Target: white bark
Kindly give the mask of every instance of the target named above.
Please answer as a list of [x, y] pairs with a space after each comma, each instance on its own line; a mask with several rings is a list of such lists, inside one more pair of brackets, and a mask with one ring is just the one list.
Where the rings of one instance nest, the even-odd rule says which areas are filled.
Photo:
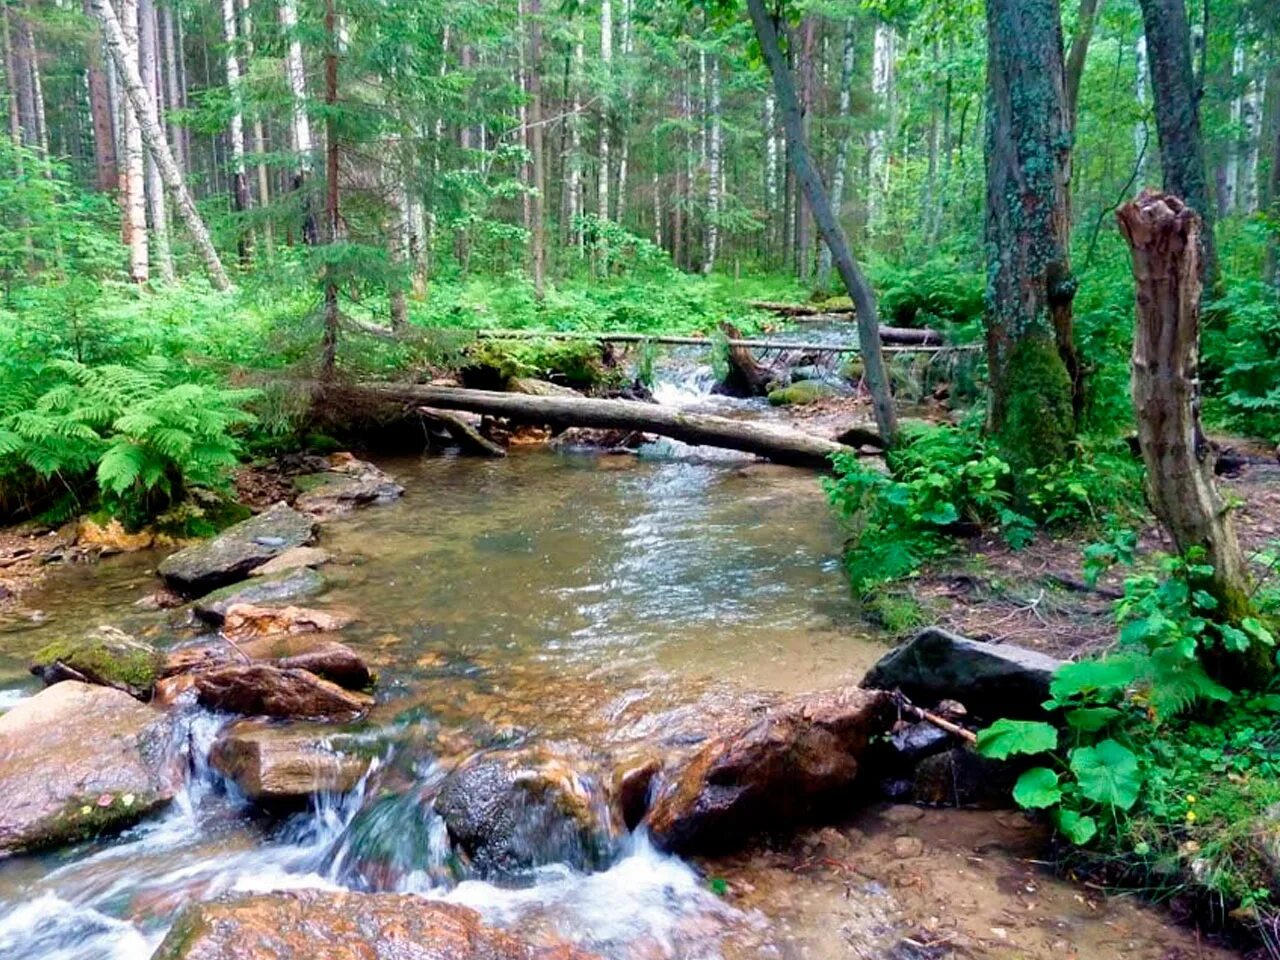
[[[627, 116], [629, 115], [632, 93], [628, 85], [624, 81], [623, 90], [623, 117], [619, 125], [619, 150], [614, 217], [619, 223], [623, 222], [626, 208], [629, 155], [629, 142]], [[627, 76], [629, 58], [632, 51], [632, 37], [631, 18], [632, 0], [623, 0], [620, 29], [620, 41], [623, 58], [623, 76]]]
[[[840, 221], [843, 203], [843, 195], [848, 157], [851, 141], [850, 117], [852, 84], [855, 60], [856, 37], [854, 22], [851, 18], [846, 21], [843, 40], [838, 115], [841, 126], [833, 174], [830, 199], [834, 216]], [[818, 289], [825, 292], [829, 284], [832, 265], [831, 251], [824, 242], [819, 252]], [[930, 213], [926, 206], [926, 217]]]
[[[598, 179], [598, 213], [601, 219], [609, 220], [610, 152], [609, 121], [611, 117], [607, 95], [600, 120], [598, 156], [599, 160]], [[612, 21], [613, 17], [611, 0], [601, 0], [601, 59], [604, 75], [609, 76], [611, 72], [613, 56]]]
[[304, 66], [301, 43], [297, 36], [297, 19], [296, 0], [280, 0], [279, 15], [282, 29], [288, 40], [286, 59], [286, 74], [292, 97], [291, 125], [293, 146], [297, 156], [297, 175], [300, 180], [304, 179], [311, 173], [313, 144], [307, 111], [307, 97]]
[[584, 236], [580, 219], [584, 211], [583, 197], [581, 115], [582, 106], [581, 88], [585, 62], [585, 55], [582, 29], [579, 27], [575, 40], [570, 84], [572, 89], [572, 114], [569, 127], [570, 141], [570, 154], [568, 158], [567, 185], [568, 213], [572, 241], [577, 248], [580, 257], [585, 255]]
[[229, 138], [232, 171], [235, 181], [233, 188], [236, 194], [237, 208], [244, 209], [243, 201], [247, 192], [247, 177], [245, 159], [245, 145], [238, 45], [237, 38], [238, 32], [237, 25], [236, 0], [223, 0], [222, 5], [225, 50], [225, 67], [228, 90], [231, 96], [232, 112], [230, 119]]
[[707, 224], [707, 244], [706, 257], [703, 264], [703, 274], [709, 274], [713, 271], [718, 253], [719, 241], [719, 219], [722, 201], [721, 189], [722, 143], [720, 80], [717, 60], [713, 56], [709, 66], [709, 99], [710, 127], [708, 135], [707, 163], [708, 167]]
[[[264, 123], [260, 113], [255, 112], [252, 123], [253, 150], [259, 160], [256, 165], [257, 191], [257, 203], [260, 208], [266, 208], [270, 201], [270, 180], [265, 158], [267, 144]], [[239, 0], [246, 64], [252, 64], [254, 52], [251, 0]], [[274, 253], [274, 237], [270, 219], [264, 219], [263, 224], [265, 249], [269, 259]]]
[[[1228, 135], [1224, 177], [1221, 183], [1222, 195], [1219, 199], [1220, 214], [1224, 216], [1235, 211], [1237, 204], [1237, 186], [1239, 182], [1239, 140], [1242, 121], [1244, 97], [1239, 93], [1232, 98], [1230, 106], [1230, 130]], [[1232, 62], [1232, 78], [1234, 83], [1238, 83], [1244, 71], [1245, 57], [1244, 46], [1242, 40], [1237, 40], [1234, 47]]]
[[155, 120], [155, 107], [140, 77], [136, 51], [127, 41], [120, 22], [108, 0], [91, 0], [91, 7], [101, 24], [105, 43], [123, 83], [129, 103], [142, 121], [141, 132], [147, 147], [155, 157], [165, 184], [174, 198], [198, 252], [204, 262], [212, 285], [219, 290], [229, 290], [230, 284], [208, 232], [177, 167], [163, 131]]
[[1134, 125], [1133, 131], [1134, 153], [1136, 165], [1136, 183], [1139, 188], [1144, 187], [1147, 173], [1148, 139], [1148, 128], [1145, 117], [1148, 103], [1147, 86], [1148, 77], [1147, 44], [1145, 32], [1140, 29], [1135, 44], [1135, 78], [1134, 89], [1135, 101], [1142, 116]]
[[1244, 94], [1242, 116], [1244, 127], [1244, 156], [1237, 188], [1237, 200], [1240, 210], [1246, 214], [1257, 213], [1259, 198], [1259, 169], [1264, 95], [1265, 91], [1266, 74], [1259, 75], [1256, 65]]
[[[130, 96], [124, 102], [123, 131], [124, 149], [123, 180], [121, 198], [124, 207], [125, 241], [129, 251], [129, 270], [131, 279], [139, 284], [149, 280], [149, 252], [147, 230], [145, 185], [145, 154], [139, 113]], [[138, 0], [119, 0], [120, 10], [121, 46], [131, 52], [136, 72], [139, 37]], [[99, 5], [106, 6], [106, 0], [96, 0]], [[129, 82], [125, 78], [126, 94]]]
[[765, 191], [768, 209], [772, 212], [776, 208], [779, 177], [779, 157], [778, 140], [776, 134], [776, 107], [774, 95], [771, 93], [766, 96], [764, 114], [765, 146], [766, 159], [765, 168]]
[[894, 79], [896, 56], [896, 35], [892, 27], [884, 24], [877, 24], [874, 35], [872, 91], [880, 117], [870, 135], [870, 181], [867, 200], [869, 225], [874, 227], [882, 213], [882, 202], [890, 186], [888, 146], [892, 131], [894, 107]]
[[[163, 183], [154, 157], [148, 155], [146, 159], [145, 190], [155, 248], [155, 257], [162, 279], [166, 282], [172, 282], [176, 279], [170, 244], [169, 227]], [[158, 75], [159, 52], [156, 10], [153, 0], [140, 0], [138, 11], [139, 15], [140, 71], [142, 79], [152, 97], [157, 111], [160, 101], [160, 87]], [[157, 124], [161, 121], [158, 116], [153, 118]]]

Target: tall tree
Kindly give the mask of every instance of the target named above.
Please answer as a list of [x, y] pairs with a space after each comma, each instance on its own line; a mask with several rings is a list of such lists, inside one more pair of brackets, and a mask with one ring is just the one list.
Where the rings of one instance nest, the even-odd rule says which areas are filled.
[[767, 65], [770, 72], [796, 179], [810, 206], [823, 240], [832, 252], [833, 260], [855, 306], [865, 377], [871, 393], [879, 432], [886, 444], [893, 444], [897, 433], [897, 421], [880, 342], [879, 324], [873, 291], [853, 259], [845, 234], [831, 207], [823, 184], [802, 135], [803, 123], [800, 106], [785, 55], [780, 46], [777, 24], [763, 0], [748, 0], [748, 10]]
[[[168, 216], [164, 190], [157, 163], [153, 155], [148, 154], [145, 169], [145, 190], [155, 250], [155, 259], [164, 282], [174, 282], [175, 273], [170, 244]], [[158, 27], [154, 0], [138, 0], [140, 75], [151, 96], [152, 105], [158, 110], [161, 99], [161, 86], [159, 82], [159, 58]], [[153, 122], [160, 123], [157, 116]]]
[[1184, 0], [1139, 0], [1143, 18], [1161, 160], [1164, 190], [1182, 199], [1200, 215], [1203, 224], [1198, 237], [1204, 251], [1199, 264], [1204, 272], [1206, 293], [1216, 284], [1217, 258], [1200, 122], [1200, 94], [1192, 59], [1191, 31]]
[[1076, 31], [1065, 63], [1065, 94], [1069, 128], [1074, 131], [1076, 125], [1080, 87], [1083, 76], [1088, 51], [1094, 31], [1101, 0], [1081, 0]]
[[541, 301], [545, 291], [546, 255], [544, 229], [546, 183], [541, 81], [542, 57], [541, 24], [541, 0], [525, 0], [528, 29], [528, 64], [526, 93], [528, 100], [527, 149], [531, 159], [531, 169], [530, 254], [531, 275], [535, 297]]
[[[242, 217], [250, 206], [245, 152], [245, 143], [243, 113], [243, 92], [241, 88], [236, 0], [222, 0], [222, 12], [225, 47], [225, 65], [227, 88], [231, 98], [231, 112], [229, 124], [229, 146], [231, 157], [233, 210]], [[241, 224], [237, 236], [237, 245], [241, 263], [247, 266], [251, 258], [251, 232]]]
[[[324, 19], [325, 42], [324, 69], [326, 203], [325, 208], [326, 242], [335, 248], [341, 237], [341, 224], [339, 206], [339, 147], [337, 127], [338, 97], [338, 53], [339, 41], [335, 0], [326, 0]], [[321, 372], [322, 380], [331, 380], [335, 376], [340, 317], [337, 254], [332, 250], [325, 260], [324, 276], [323, 325]]]
[[[93, 30], [86, 39], [86, 77], [94, 141], [95, 183], [99, 190], [105, 192], [114, 189], [118, 182], [117, 164], [111, 107], [107, 86], [106, 70], [104, 69], [101, 39], [97, 31]], [[89, 0], [84, 0], [84, 13], [90, 15]]]
[[1061, 27], [1057, 0], [987, 0], [988, 41], [986, 143], [987, 207], [985, 233], [987, 252], [987, 361], [991, 388], [990, 427], [1009, 457], [1022, 464], [1041, 464], [1065, 457], [1075, 432], [1082, 387], [1073, 339], [1072, 306], [1076, 283], [1069, 266], [1069, 228], [1070, 135], [1064, 93]]
[[[150, 269], [146, 211], [145, 176], [145, 154], [141, 118], [132, 98], [127, 98], [124, 106], [123, 123], [124, 163], [121, 196], [124, 220], [124, 239], [129, 251], [129, 272], [133, 282], [144, 283], [149, 279]], [[123, 48], [129, 51], [136, 65], [138, 60], [139, 34], [138, 0], [116, 0], [119, 4]], [[117, 63], [117, 72], [124, 72]]]
[[318, 234], [305, 191], [312, 169], [312, 140], [308, 110], [305, 68], [301, 41], [298, 35], [296, 0], [280, 0], [279, 15], [282, 30], [286, 39], [286, 76], [291, 94], [291, 119], [292, 147], [294, 155], [293, 190], [302, 193], [304, 206], [302, 214], [302, 230], [304, 242], [309, 245], [318, 243]]
[[91, 0], [93, 12], [100, 22], [107, 49], [115, 65], [134, 113], [142, 119], [141, 131], [148, 148], [156, 158], [162, 178], [174, 199], [214, 287], [219, 290], [230, 289], [230, 284], [209, 234], [173, 158], [163, 131], [155, 119], [157, 114], [139, 72], [136, 49], [128, 43], [110, 0]]
[[[831, 188], [831, 202], [836, 218], [840, 217], [843, 204], [844, 186], [849, 153], [852, 137], [852, 128], [849, 124], [856, 50], [856, 33], [853, 18], [847, 18], [844, 27], [837, 118], [840, 124]], [[817, 290], [825, 294], [829, 287], [832, 262], [830, 248], [824, 243], [820, 249]]]

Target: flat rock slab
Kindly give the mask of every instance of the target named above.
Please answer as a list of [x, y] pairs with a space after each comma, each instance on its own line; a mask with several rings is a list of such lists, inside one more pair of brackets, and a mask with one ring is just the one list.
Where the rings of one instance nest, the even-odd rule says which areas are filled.
[[663, 774], [654, 803], [644, 821], [658, 847], [672, 852], [721, 852], [742, 845], [752, 834], [802, 823], [852, 786], [859, 772], [860, 760], [875, 736], [887, 733], [897, 715], [891, 698], [883, 692], [848, 687], [794, 698], [768, 710], [763, 718], [710, 740], [670, 775]]
[[343, 453], [329, 456], [329, 470], [318, 474], [305, 475], [294, 481], [304, 490], [295, 500], [296, 509], [321, 520], [345, 515], [364, 505], [391, 502], [403, 495], [404, 488], [386, 473], [370, 463]]
[[899, 689], [919, 705], [927, 707], [943, 699], [957, 700], [976, 716], [989, 719], [1004, 717], [1043, 717], [1042, 703], [1049, 697], [1049, 686], [1053, 675], [1063, 662], [1044, 654], [1011, 645], [996, 645], [972, 640], [938, 628], [927, 628], [882, 658], [868, 673], [862, 682], [862, 687], [889, 690]]
[[269, 577], [254, 577], [247, 581], [230, 585], [211, 592], [194, 603], [193, 611], [199, 619], [214, 626], [221, 625], [231, 607], [239, 605], [266, 605], [284, 603], [315, 596], [325, 589], [325, 579], [318, 573], [306, 566]]
[[211, 540], [188, 547], [166, 558], [159, 566], [158, 573], [169, 587], [188, 597], [199, 596], [244, 578], [254, 569], [290, 549], [309, 543], [315, 536], [315, 520], [302, 514], [283, 503], [278, 503], [259, 515], [234, 526]]
[[185, 909], [151, 960], [430, 960], [593, 960], [593, 956], [562, 942], [535, 945], [483, 924], [479, 914], [468, 908], [404, 894], [302, 891], [259, 895], [195, 905]]
[[366, 712], [373, 704], [373, 697], [344, 689], [305, 670], [251, 662], [228, 664], [188, 675], [198, 703], [210, 709], [243, 715], [279, 718], [352, 719]]
[[239, 642], [244, 642], [257, 637], [305, 633], [330, 633], [338, 631], [349, 625], [355, 619], [350, 613], [338, 610], [320, 610], [295, 606], [277, 607], [258, 606], [251, 604], [235, 604], [228, 608], [222, 626], [222, 634]]
[[272, 577], [302, 568], [315, 568], [329, 563], [333, 558], [331, 553], [323, 548], [304, 546], [290, 549], [252, 571], [250, 576], [259, 577]]
[[117, 689], [66, 680], [20, 702], [0, 718], [0, 856], [24, 850], [63, 844], [127, 827], [172, 800], [178, 775], [171, 746], [171, 727], [163, 714]]
[[282, 803], [300, 801], [320, 793], [346, 793], [355, 788], [371, 765], [371, 759], [341, 750], [343, 739], [320, 727], [289, 724], [285, 725], [253, 721], [239, 721], [218, 736], [210, 753], [210, 764], [234, 782], [254, 801]]

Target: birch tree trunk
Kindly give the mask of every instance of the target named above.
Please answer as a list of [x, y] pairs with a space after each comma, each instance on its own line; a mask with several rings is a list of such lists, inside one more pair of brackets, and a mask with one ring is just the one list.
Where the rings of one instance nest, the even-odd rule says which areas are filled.
[[624, 222], [627, 204], [627, 185], [629, 158], [629, 127], [628, 118], [631, 110], [632, 92], [626, 80], [629, 61], [632, 50], [631, 0], [623, 0], [620, 24], [620, 49], [622, 56], [623, 85], [622, 90], [622, 107], [617, 133], [619, 142], [614, 210], [614, 218], [619, 224]]
[[803, 127], [799, 104], [786, 60], [779, 43], [776, 23], [766, 8], [766, 0], [748, 0], [748, 8], [755, 31], [770, 71], [797, 180], [811, 208], [823, 240], [831, 250], [835, 264], [855, 306], [866, 382], [871, 392], [878, 429], [886, 448], [892, 446], [897, 434], [897, 420], [880, 343], [879, 326], [874, 295], [853, 258], [846, 238], [829, 202], [825, 189], [802, 136]]
[[[335, 0], [326, 0], [324, 22], [326, 44], [324, 62], [325, 90], [325, 156], [326, 202], [325, 208], [326, 242], [332, 246], [338, 243], [341, 231], [339, 205], [339, 149], [336, 126], [336, 112], [338, 96], [338, 39]], [[331, 381], [335, 375], [340, 316], [337, 271], [330, 255], [325, 267], [322, 351], [320, 374], [323, 381]]]
[[1073, 341], [1072, 305], [1076, 284], [1069, 265], [1070, 216], [1069, 211], [1070, 143], [1063, 82], [1061, 30], [1057, 0], [987, 0], [988, 42], [986, 144], [987, 207], [985, 237], [988, 254], [987, 360], [991, 387], [990, 428], [1008, 457], [1019, 465], [1038, 466], [1067, 457], [1081, 406], [1080, 369]]
[[[839, 219], [842, 211], [844, 186], [848, 157], [852, 136], [850, 121], [853, 76], [856, 50], [856, 37], [853, 18], [845, 20], [842, 50], [838, 113], [837, 117], [840, 128], [831, 186], [831, 202], [834, 214]], [[819, 252], [819, 263], [816, 288], [823, 293], [829, 290], [832, 260], [830, 248], [824, 242]]]
[[[601, 112], [598, 145], [598, 214], [601, 220], [610, 220], [610, 128], [611, 112], [608, 94], [606, 94]], [[600, 53], [603, 73], [611, 79], [613, 55], [612, 22], [612, 0], [601, 0], [600, 37]]]
[[[1145, 34], [1140, 32], [1135, 44], [1135, 64], [1136, 68], [1134, 88], [1135, 101], [1141, 112], [1145, 114], [1148, 100], [1147, 91], [1148, 70], [1147, 57], [1147, 43]], [[1141, 185], [1145, 183], [1147, 174], [1148, 142], [1149, 138], [1147, 125], [1144, 118], [1135, 122], [1133, 130], [1136, 182]]]
[[[1230, 128], [1226, 146], [1226, 156], [1218, 200], [1218, 216], [1225, 217], [1234, 212], [1237, 206], [1237, 189], [1240, 179], [1239, 159], [1240, 137], [1243, 115], [1244, 99], [1242, 90], [1232, 97], [1230, 104]], [[1245, 54], [1243, 41], [1237, 38], [1233, 49], [1231, 77], [1233, 85], [1239, 85], [1245, 67]]]
[[[35, 131], [35, 143], [43, 159], [49, 159], [49, 138], [38, 52], [29, 18], [24, 18], [24, 36], [27, 47], [26, 58], [29, 69]], [[51, 171], [46, 169], [45, 176], [51, 176]]]
[[1244, 156], [1237, 187], [1237, 204], [1242, 214], [1251, 215], [1258, 211], [1259, 170], [1262, 133], [1262, 106], [1265, 93], [1266, 73], [1261, 74], [1255, 69], [1251, 75], [1244, 93], [1242, 108], [1242, 120], [1244, 128]]
[[[302, 48], [298, 33], [296, 0], [280, 0], [279, 15], [282, 30], [287, 40], [285, 68], [291, 95], [291, 136], [295, 162], [292, 187], [294, 191], [305, 191], [312, 171], [312, 154], [313, 144], [307, 107], [307, 96]], [[318, 243], [318, 235], [313, 214], [304, 194], [303, 223], [302, 227], [304, 243], [312, 247]]]
[[569, 155], [567, 162], [568, 219], [571, 241], [577, 248], [579, 258], [585, 257], [584, 233], [581, 218], [584, 213], [582, 163], [582, 102], [581, 97], [585, 58], [583, 33], [580, 25], [575, 36], [570, 84], [572, 89], [572, 114], [569, 120]]
[[[172, 283], [175, 278], [164, 189], [158, 166], [153, 156], [147, 155], [145, 171], [145, 190], [155, 247], [155, 256], [161, 277], [167, 283]], [[139, 0], [139, 56], [141, 77], [157, 108], [161, 100], [161, 89], [158, 79], [158, 32], [154, 0]]]
[[530, 219], [530, 245], [531, 275], [535, 298], [541, 301], [545, 292], [545, 266], [546, 256], [544, 230], [546, 185], [541, 80], [541, 0], [525, 0], [528, 26], [528, 41], [527, 82], [528, 108], [527, 146], [532, 160], [532, 189]]
[[1202, 222], [1199, 238], [1203, 248], [1200, 262], [1207, 290], [1216, 284], [1217, 264], [1207, 178], [1200, 128], [1198, 84], [1192, 61], [1190, 28], [1184, 0], [1139, 0], [1143, 18], [1160, 150], [1164, 191], [1180, 198], [1200, 215]]
[[[224, 39], [226, 45], [225, 66], [227, 85], [231, 100], [232, 108], [229, 126], [229, 147], [231, 158], [233, 211], [242, 217], [249, 207], [249, 194], [245, 155], [245, 145], [243, 115], [243, 93], [240, 82], [239, 50], [236, 7], [236, 0], [222, 0], [222, 8]], [[241, 264], [247, 268], [252, 258], [252, 233], [241, 224], [238, 229], [237, 245]]]
[[[1146, 191], [1117, 212], [1120, 229], [1130, 246], [1137, 293], [1137, 312], [1132, 357], [1132, 391], [1150, 506], [1182, 554], [1201, 548], [1214, 571], [1205, 586], [1219, 603], [1214, 616], [1235, 625], [1252, 613], [1248, 575], [1231, 514], [1214, 485], [1214, 458], [1199, 424], [1197, 391], [1201, 286], [1199, 216], [1175, 196]], [[1229, 683], [1261, 687], [1275, 669], [1270, 650], [1255, 641], [1243, 652], [1203, 648], [1198, 653], [1212, 675]]]
[[779, 166], [779, 152], [776, 131], [776, 112], [774, 93], [770, 92], [765, 97], [763, 124], [764, 128], [765, 150], [764, 186], [766, 208], [770, 224], [769, 231], [774, 243], [778, 243], [776, 226], [779, 214], [778, 208]]
[[[149, 280], [149, 252], [147, 232], [145, 182], [145, 153], [139, 112], [131, 97], [127, 97], [124, 105], [123, 134], [125, 158], [121, 194], [124, 216], [124, 239], [129, 252], [129, 270], [131, 279], [138, 284]], [[138, 0], [117, 0], [120, 6], [123, 45], [133, 58], [136, 70], [139, 43]], [[97, 0], [104, 5], [108, 0]]]
[[[86, 40], [87, 83], [94, 140], [95, 184], [99, 191], [108, 192], [119, 184], [111, 108], [103, 59], [101, 38], [95, 29]], [[92, 17], [89, 0], [84, 0], [83, 8], [86, 16]]]
[[714, 269], [718, 253], [720, 233], [719, 222], [721, 203], [722, 138], [720, 80], [718, 60], [712, 56], [709, 68], [709, 112], [710, 127], [708, 137], [707, 166], [708, 170], [707, 217], [707, 235], [706, 254], [701, 272], [709, 275]]
[[[257, 206], [264, 211], [270, 205], [270, 189], [269, 172], [265, 160], [267, 144], [264, 122], [260, 111], [255, 110], [252, 122], [253, 150], [258, 159], [256, 167]], [[244, 51], [246, 65], [251, 65], [254, 57], [253, 24], [252, 19], [251, 0], [239, 0]], [[264, 247], [267, 258], [271, 259], [274, 253], [274, 239], [272, 223], [270, 217], [263, 217], [262, 222]]]
[[230, 284], [210, 237], [178, 169], [159, 123], [155, 119], [155, 108], [139, 74], [136, 51], [127, 41], [120, 22], [108, 0], [91, 0], [93, 11], [102, 28], [105, 42], [124, 87], [129, 103], [136, 115], [143, 119], [141, 132], [148, 148], [156, 158], [161, 176], [174, 199], [215, 289], [228, 290]]
[[164, 68], [162, 72], [164, 82], [167, 128], [170, 147], [179, 169], [184, 175], [189, 167], [184, 131], [174, 118], [175, 112], [184, 106], [180, 91], [180, 69], [183, 53], [176, 43], [173, 19], [178, 15], [167, 2], [158, 6], [157, 11], [160, 38], [163, 51]]
[[[1276, 105], [1272, 111], [1270, 174], [1266, 201], [1268, 210], [1275, 214], [1280, 203], [1280, 65], [1271, 71], [1269, 86]], [[1280, 298], [1280, 230], [1273, 229], [1269, 240], [1265, 268], [1266, 279], [1276, 288], [1277, 297]]]
[[894, 82], [894, 67], [896, 56], [896, 38], [892, 27], [878, 22], [874, 33], [872, 91], [876, 110], [879, 115], [871, 132], [869, 150], [870, 179], [867, 195], [867, 213], [868, 229], [873, 233], [878, 232], [883, 213], [883, 202], [889, 187], [888, 140], [886, 130], [892, 111], [891, 101]]

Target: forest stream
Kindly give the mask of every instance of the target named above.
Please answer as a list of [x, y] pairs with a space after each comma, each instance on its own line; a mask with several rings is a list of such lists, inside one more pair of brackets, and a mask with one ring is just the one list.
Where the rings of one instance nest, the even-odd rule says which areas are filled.
[[[499, 746], [556, 750], [566, 757], [675, 740], [771, 691], [800, 692], [857, 680], [885, 648], [855, 617], [840, 572], [835, 528], [812, 474], [740, 460], [705, 462], [660, 452], [647, 458], [519, 450], [503, 462], [441, 456], [380, 462], [407, 488], [404, 498], [326, 525], [321, 542], [337, 559], [324, 570], [330, 589], [314, 603], [357, 615], [345, 637], [379, 672], [378, 706], [351, 734], [375, 753], [375, 764], [352, 792], [315, 799], [308, 810], [264, 817], [208, 766], [206, 752], [225, 718], [198, 711], [187, 716], [190, 773], [169, 811], [111, 840], [0, 862], [0, 955], [9, 960], [146, 960], [184, 902], [229, 892], [312, 888], [410, 891], [472, 906], [499, 927], [551, 931], [606, 957], [683, 958], [1003, 957], [1166, 958], [1211, 955], [1159, 910], [1072, 886], [1034, 863], [1044, 837], [1019, 814], [884, 807], [851, 812], [849, 821], [721, 859], [688, 862], [656, 852], [642, 835], [622, 834], [589, 863], [550, 832], [525, 836], [537, 867], [517, 878], [452, 880], [443, 826], [396, 791], [438, 783], [442, 761]], [[139, 612], [134, 602], [152, 586], [156, 553], [140, 553], [60, 570], [32, 600], [44, 621], [5, 627], [0, 681], [6, 706], [34, 690], [26, 658], [50, 637], [101, 621], [153, 637], [172, 633], [167, 614]]]

